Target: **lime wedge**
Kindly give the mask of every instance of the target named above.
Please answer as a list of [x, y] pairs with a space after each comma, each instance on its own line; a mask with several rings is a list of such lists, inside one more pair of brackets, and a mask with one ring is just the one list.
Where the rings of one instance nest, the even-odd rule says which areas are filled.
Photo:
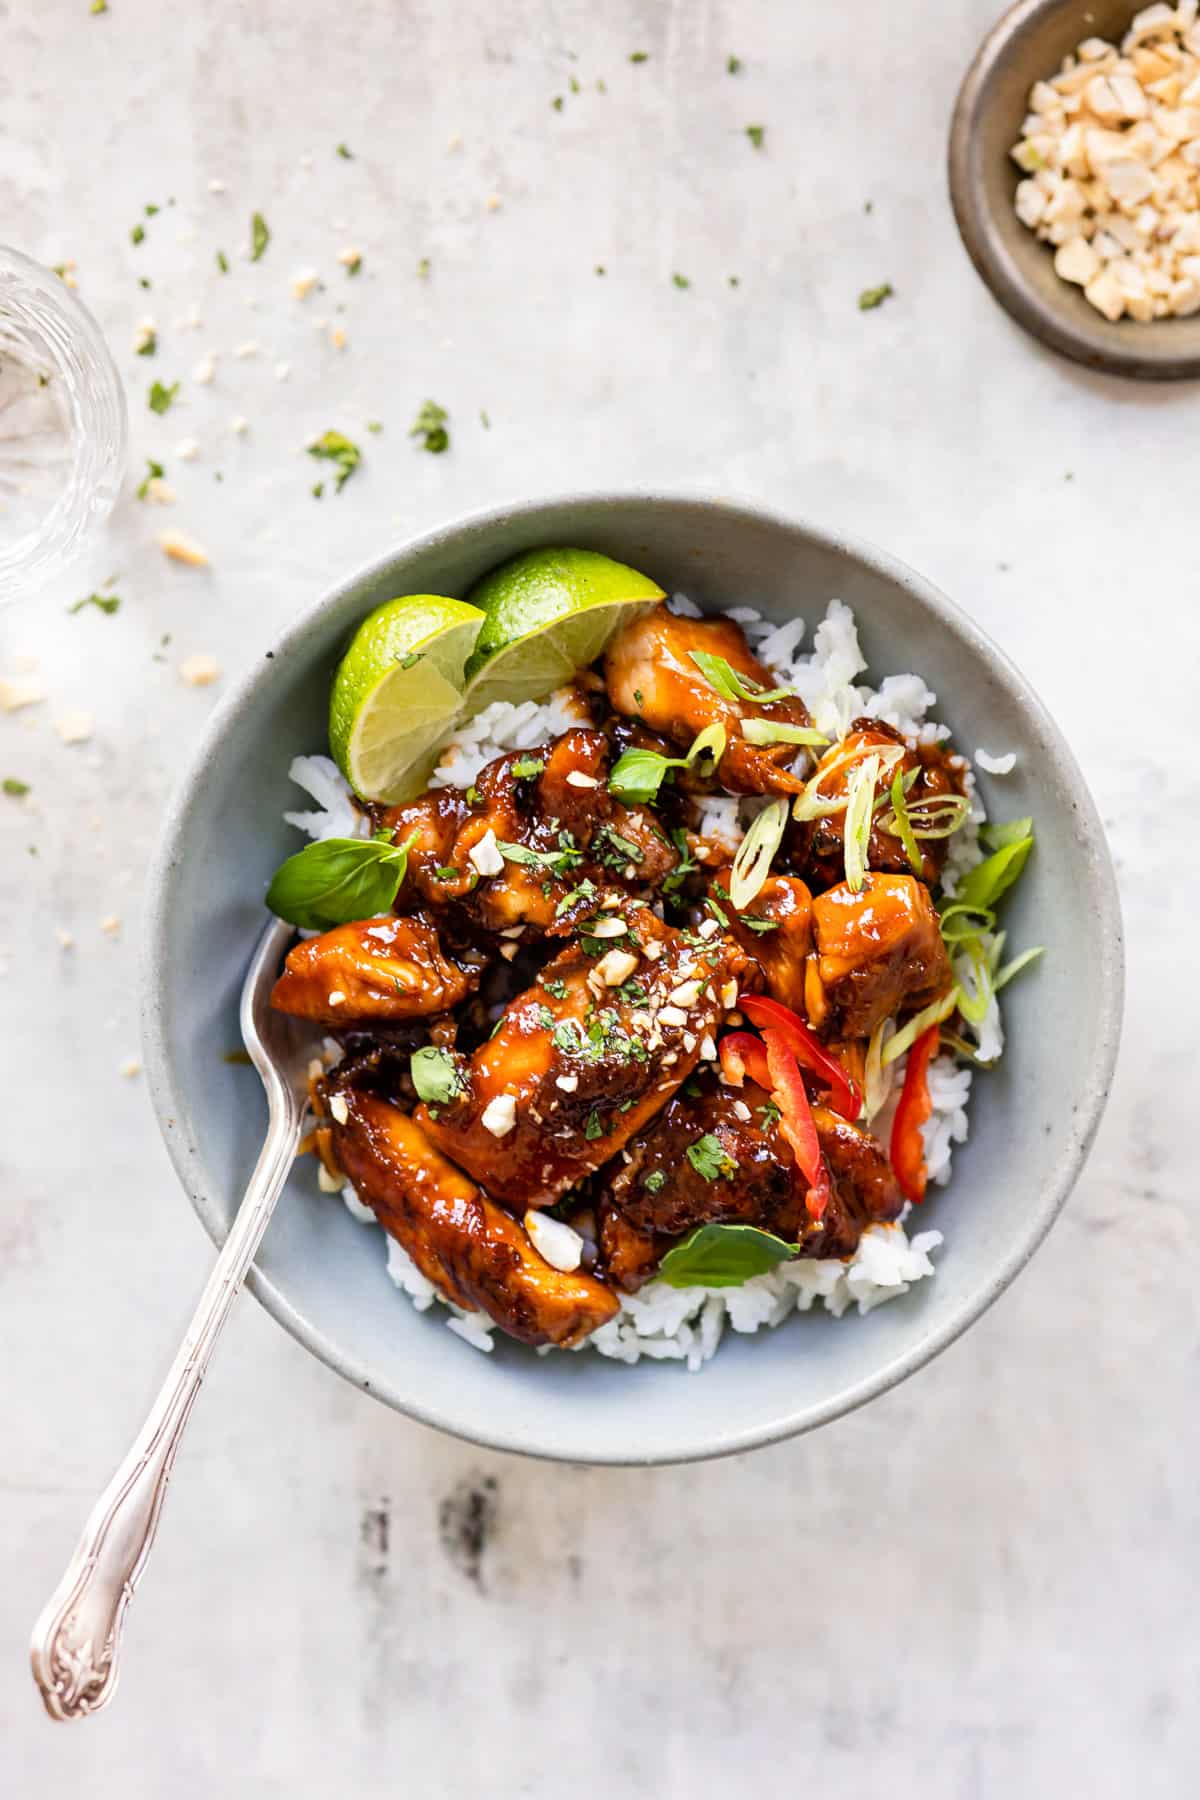
[[639, 611], [664, 598], [663, 590], [646, 575], [597, 552], [552, 546], [523, 553], [484, 576], [470, 592], [470, 603], [487, 615], [467, 667], [468, 684], [464, 698], [464, 715], [472, 715], [498, 699], [511, 702], [543, 698], [596, 659], [616, 629]]
[[360, 797], [395, 804], [420, 792], [435, 761], [437, 745], [462, 712], [464, 667], [484, 624], [484, 614], [474, 606], [442, 595], [411, 595], [390, 600], [372, 611], [359, 627], [337, 671], [330, 699], [329, 745], [340, 770]]

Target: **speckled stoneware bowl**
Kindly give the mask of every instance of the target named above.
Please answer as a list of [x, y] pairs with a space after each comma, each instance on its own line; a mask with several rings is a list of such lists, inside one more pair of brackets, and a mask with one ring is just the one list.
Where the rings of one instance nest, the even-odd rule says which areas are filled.
[[1053, 251], [1016, 218], [1013, 199], [1021, 174], [1008, 153], [1018, 140], [1032, 84], [1057, 72], [1064, 57], [1089, 35], [1119, 43], [1139, 7], [1126, 0], [1018, 0], [995, 24], [966, 74], [955, 108], [949, 144], [950, 195], [961, 236], [979, 274], [1014, 319], [1052, 348], [1085, 365], [1114, 374], [1152, 380], [1200, 378], [1200, 314], [1138, 323], [1127, 318], [1112, 323], [1090, 305], [1078, 286], [1060, 279], [1053, 266]]
[[150, 882], [144, 1021], [147, 1065], [160, 1124], [182, 1183], [212, 1238], [222, 1240], [260, 1146], [266, 1110], [255, 1071], [225, 1060], [238, 1041], [237, 1000], [244, 969], [263, 920], [262, 894], [276, 865], [299, 841], [280, 815], [301, 802], [286, 773], [293, 754], [325, 750], [329, 679], [350, 631], [370, 607], [405, 591], [461, 594], [487, 569], [529, 546], [567, 542], [595, 548], [638, 566], [712, 610], [752, 602], [774, 619], [819, 619], [833, 595], [853, 606], [873, 673], [920, 670], [965, 748], [1016, 749], [1016, 772], [984, 789], [998, 816], [1036, 815], [1038, 848], [1004, 915], [1015, 945], [1045, 943], [1046, 957], [1005, 995], [1009, 1050], [999, 1070], [978, 1077], [969, 1145], [956, 1153], [953, 1183], [929, 1199], [919, 1221], [946, 1233], [936, 1277], [864, 1318], [812, 1312], [750, 1338], [729, 1334], [714, 1360], [695, 1376], [677, 1364], [644, 1362], [632, 1368], [591, 1353], [539, 1355], [506, 1339], [484, 1356], [446, 1329], [438, 1310], [419, 1315], [386, 1277], [382, 1234], [357, 1224], [337, 1201], [319, 1193], [307, 1158], [285, 1192], [249, 1280], [257, 1299], [311, 1351], [356, 1384], [409, 1415], [487, 1446], [588, 1463], [654, 1463], [716, 1456], [771, 1442], [838, 1417], [913, 1373], [975, 1321], [1020, 1270], [1048, 1229], [1078, 1174], [1105, 1102], [1117, 1045], [1122, 997], [1121, 927], [1111, 865], [1097, 813], [1070, 751], [1024, 679], [968, 618], [920, 577], [877, 549], [748, 506], [707, 499], [618, 494], [533, 502], [472, 517], [412, 542], [339, 587], [306, 613], [216, 711], [168, 817]]

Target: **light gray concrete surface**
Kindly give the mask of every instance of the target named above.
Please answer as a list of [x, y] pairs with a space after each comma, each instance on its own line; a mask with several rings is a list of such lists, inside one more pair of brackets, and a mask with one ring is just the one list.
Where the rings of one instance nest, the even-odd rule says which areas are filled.
[[[0, 1136], [0, 1366], [2, 1370], [0, 1788], [37, 1796], [530, 1796], [798, 1791], [934, 1800], [1191, 1795], [1197, 1771], [1194, 1148], [1196, 979], [1188, 882], [1197, 875], [1195, 389], [1139, 390], [1052, 361], [996, 310], [960, 252], [944, 194], [943, 145], [956, 82], [996, 7], [987, 1], [642, 4], [218, 0], [202, 8], [0, 0], [0, 233], [51, 263], [69, 258], [130, 382], [135, 470], [157, 457], [179, 497], [171, 510], [125, 501], [90, 569], [0, 617], [0, 674], [36, 656], [50, 700], [0, 720], [0, 773], [32, 783], [27, 801], [0, 798], [5, 1127]], [[325, 584], [412, 530], [508, 496], [623, 482], [719, 484], [875, 538], [918, 566], [970, 609], [1029, 673], [1074, 742], [1113, 833], [1130, 933], [1129, 1017], [1117, 1088], [1090, 1167], [1060, 1225], [1016, 1288], [956, 1349], [897, 1393], [811, 1439], [696, 1471], [586, 1472], [481, 1454], [389, 1415], [312, 1361], [247, 1300], [227, 1333], [180, 1458], [154, 1562], [132, 1611], [122, 1691], [107, 1715], [72, 1729], [43, 1720], [23, 1664], [26, 1632], [166, 1361], [212, 1253], [173, 1180], [140, 1081], [118, 1072], [135, 1050], [139, 888], [165, 799], [215, 695], [181, 683], [179, 659], [210, 652], [232, 679]], [[364, 443], [364, 466], [339, 498], [313, 499], [305, 439], [330, 425]], [[451, 453], [425, 456], [404, 434], [426, 396], [451, 412]], [[170, 523], [209, 548], [209, 572], [167, 565], [154, 539]], [[115, 618], [63, 609], [109, 574], [125, 602]], [[93, 741], [66, 748], [52, 722], [68, 706], [95, 712]], [[463, 1549], [472, 1492], [495, 1513], [478, 1558]], [[261, 262], [241, 258], [255, 207], [273, 232]], [[166, 419], [144, 405], [151, 378], [182, 383]], [[158, 356], [131, 354], [142, 316], [158, 321]], [[887, 279], [896, 299], [861, 314], [858, 290]], [[303, 304], [289, 290], [305, 266], [326, 283]], [[162, 205], [137, 249], [128, 238], [146, 203]], [[335, 260], [349, 244], [364, 254], [354, 279]], [[191, 372], [215, 350], [212, 385]]]

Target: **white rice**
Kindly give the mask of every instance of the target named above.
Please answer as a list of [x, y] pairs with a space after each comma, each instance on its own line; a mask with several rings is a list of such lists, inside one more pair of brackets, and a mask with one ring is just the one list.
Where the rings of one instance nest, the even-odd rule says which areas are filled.
[[[944, 1240], [937, 1230], [908, 1237], [902, 1220], [868, 1227], [851, 1259], [796, 1259], [734, 1288], [674, 1288], [656, 1279], [622, 1300], [619, 1314], [578, 1346], [630, 1364], [645, 1358], [680, 1361], [696, 1371], [716, 1352], [726, 1327], [743, 1334], [778, 1325], [793, 1312], [807, 1312], [818, 1302], [837, 1319], [853, 1307], [862, 1315], [935, 1273], [930, 1253]], [[774, 680], [797, 689], [820, 731], [842, 737], [856, 716], [874, 717], [923, 742], [948, 738], [949, 728], [927, 716], [937, 699], [917, 673], [887, 675], [876, 689], [857, 680], [866, 670], [852, 609], [835, 599], [814, 631], [811, 651], [801, 649], [807, 626], [798, 618], [776, 627], [749, 606], [729, 609]], [[496, 703], [455, 729], [443, 746], [430, 784], [469, 787], [485, 764], [508, 751], [542, 745], [580, 721], [581, 710], [575, 690], [564, 688], [542, 702]], [[923, 1129], [928, 1179], [943, 1187], [951, 1177], [953, 1147], [967, 1142], [972, 1069], [941, 1055], [929, 1065], [930, 1116]], [[361, 834], [366, 827], [335, 765], [325, 756], [294, 758], [289, 775], [314, 798], [318, 810], [284, 815], [312, 838]], [[387, 1239], [387, 1273], [420, 1312], [438, 1304], [448, 1310], [447, 1326], [478, 1350], [491, 1351], [496, 1326], [481, 1313], [467, 1313], [445, 1301], [395, 1239]], [[964, 758], [964, 781], [973, 807], [965, 825], [951, 837], [943, 884], [948, 893], [983, 856], [977, 834], [986, 817], [971, 768]], [[696, 828], [734, 849], [762, 801], [716, 796], [702, 802]], [[994, 997], [979, 1033], [981, 1059], [994, 1060], [1004, 1047], [999, 1008]], [[871, 1125], [885, 1142], [903, 1081], [904, 1060], [894, 1064], [892, 1096]], [[348, 1184], [342, 1195], [354, 1218], [374, 1223], [374, 1216]], [[982, 767], [1005, 774], [1016, 759], [976, 753]], [[700, 616], [700, 609], [679, 594], [670, 603], [683, 616]], [[955, 972], [969, 983], [970, 969], [959, 960]]]

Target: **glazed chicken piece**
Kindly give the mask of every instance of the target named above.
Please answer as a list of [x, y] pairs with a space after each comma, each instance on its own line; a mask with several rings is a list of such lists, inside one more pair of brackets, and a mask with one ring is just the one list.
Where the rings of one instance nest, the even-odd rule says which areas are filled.
[[[916, 774], [905, 796], [908, 807], [961, 793], [961, 770], [945, 747], [935, 744], [911, 746], [901, 733], [881, 721], [859, 717], [843, 741], [826, 752], [812, 774], [823, 796], [831, 800], [845, 797], [851, 773], [866, 754], [879, 753], [884, 764], [876, 784], [876, 796], [885, 802], [876, 812], [869, 840], [867, 863], [872, 870], [910, 874], [914, 872], [900, 838], [882, 829], [879, 821], [888, 814], [890, 790], [896, 775]], [[818, 891], [839, 882], [845, 875], [844, 811], [803, 823], [793, 832], [787, 859]], [[940, 878], [950, 839], [944, 837], [917, 839], [922, 862], [921, 879], [932, 885]]]
[[706, 652], [722, 658], [750, 686], [770, 691], [774, 685], [769, 673], [752, 655], [740, 626], [727, 619], [683, 619], [660, 604], [625, 626], [609, 644], [603, 664], [610, 701], [618, 711], [641, 720], [651, 731], [662, 733], [682, 750], [688, 749], [698, 733], [717, 722], [725, 726], [728, 742], [719, 766], [720, 781], [732, 793], [793, 793], [803, 788], [804, 778], [789, 772], [800, 752], [794, 743], [758, 747], [743, 737], [743, 721], [754, 719], [802, 727], [812, 724], [806, 708], [795, 695], [763, 705], [723, 698], [705, 678], [690, 652]]
[[840, 1038], [867, 1038], [881, 1020], [898, 1012], [918, 1010], [951, 990], [953, 975], [928, 890], [912, 876], [870, 873], [857, 894], [845, 882], [814, 898], [812, 908], [816, 950], [808, 965], [806, 987], [807, 1015], [814, 1028]]
[[812, 945], [812, 900], [806, 884], [797, 878], [770, 875], [752, 902], [740, 911], [728, 900], [728, 870], [713, 883], [721, 911], [728, 918], [730, 932], [745, 951], [752, 968], [758, 968], [766, 992], [794, 1011], [804, 1012], [806, 964]]
[[332, 1127], [332, 1149], [336, 1162], [384, 1227], [446, 1298], [465, 1310], [485, 1312], [508, 1334], [528, 1344], [569, 1346], [582, 1340], [616, 1313], [618, 1302], [609, 1287], [585, 1273], [556, 1271], [537, 1254], [521, 1226], [439, 1153], [411, 1118], [380, 1096], [345, 1087]]
[[449, 1104], [419, 1108], [415, 1117], [434, 1143], [496, 1198], [518, 1210], [548, 1206], [615, 1155], [676, 1090], [711, 1045], [726, 1010], [734, 1004], [746, 959], [730, 938], [698, 939], [666, 925], [645, 905], [613, 894], [579, 926], [579, 936], [543, 969], [535, 985], [508, 1004], [494, 1035], [459, 1065], [463, 1093]]
[[397, 845], [414, 836], [400, 905], [410, 893], [429, 905], [461, 904], [482, 929], [492, 932], [527, 930], [566, 935], [575, 915], [564, 903], [585, 881], [656, 886], [679, 861], [679, 853], [648, 810], [625, 806], [608, 793], [608, 744], [603, 732], [577, 727], [546, 746], [508, 753], [484, 766], [471, 789], [434, 789], [412, 802], [377, 812], [378, 821]]
[[808, 1218], [805, 1183], [796, 1171], [792, 1149], [765, 1092], [748, 1082], [739, 1090], [707, 1085], [699, 1095], [678, 1094], [629, 1146], [629, 1155], [602, 1196], [599, 1210], [601, 1262], [610, 1279], [631, 1292], [652, 1276], [666, 1250], [701, 1224], [716, 1222], [754, 1225], [799, 1246], [805, 1258], [845, 1257], [853, 1254], [865, 1226], [897, 1217], [904, 1201], [882, 1146], [868, 1132], [815, 1105], [812, 1116], [830, 1177], [830, 1199], [819, 1225]]
[[464, 948], [451, 955], [442, 947], [437, 928], [425, 914], [416, 913], [402, 917], [387, 915], [342, 925], [298, 944], [289, 953], [272, 995], [272, 1004], [279, 1010], [335, 1027], [362, 1020], [396, 1021], [448, 1011], [475, 991], [488, 958], [476, 949]]

